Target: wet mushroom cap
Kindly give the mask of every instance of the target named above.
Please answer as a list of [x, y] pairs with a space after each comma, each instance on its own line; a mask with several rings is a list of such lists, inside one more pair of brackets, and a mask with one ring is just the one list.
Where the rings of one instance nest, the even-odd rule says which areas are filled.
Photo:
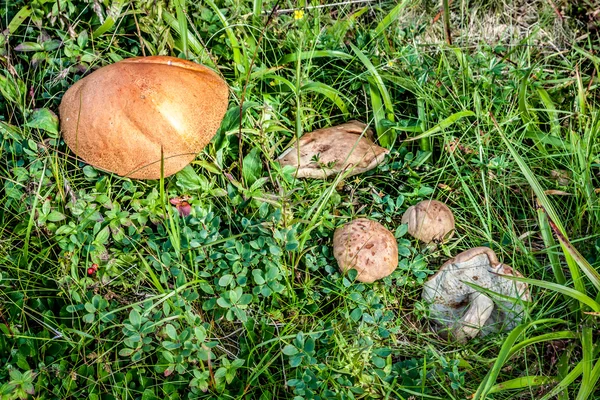
[[[439, 271], [424, 284], [422, 296], [424, 301], [429, 304], [430, 317], [434, 320], [439, 332], [444, 336], [451, 336], [457, 340], [463, 342], [478, 335], [484, 336], [490, 333], [513, 328], [520, 323], [523, 311], [523, 301], [531, 301], [527, 284], [507, 279], [501, 275], [523, 276], [507, 265], [500, 263], [496, 255], [491, 249], [484, 247], [477, 247], [461, 253], [443, 264]], [[491, 297], [466, 284], [468, 283], [479, 286], [499, 295]]]
[[228, 105], [228, 85], [210, 68], [188, 61], [168, 56], [153, 56], [126, 59], [99, 69], [78, 81], [64, 94], [60, 107], [61, 132], [66, 143], [77, 156], [95, 167], [124, 176], [141, 179], [156, 179], [161, 177], [161, 147], [164, 161], [164, 177], [173, 174], [186, 167], [212, 138], [218, 129]]
[[373, 143], [369, 138], [373, 133], [364, 123], [357, 121], [352, 121], [336, 126], [317, 130], [303, 135], [297, 143], [279, 156], [278, 161], [283, 166], [290, 165], [297, 168], [297, 178], [307, 178], [324, 179], [345, 170], [349, 171], [347, 176], [359, 174], [374, 168], [382, 162], [389, 151]]
[[440, 242], [453, 236], [455, 227], [455, 223], [453, 214], [446, 204], [436, 200], [424, 200], [413, 206], [409, 207], [403, 215], [402, 220], [402, 224], [408, 224], [408, 233], [422, 242], [429, 243], [433, 241]]
[[368, 284], [390, 275], [398, 266], [398, 248], [395, 236], [379, 223], [365, 218], [360, 218], [346, 224], [335, 231], [334, 236], [334, 255], [341, 271], [345, 273], [351, 269], [356, 269], [358, 273], [357, 280]]

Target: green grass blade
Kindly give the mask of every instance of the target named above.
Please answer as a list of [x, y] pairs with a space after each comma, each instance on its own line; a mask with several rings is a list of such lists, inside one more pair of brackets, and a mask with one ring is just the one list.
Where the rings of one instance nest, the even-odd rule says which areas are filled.
[[188, 32], [187, 21], [185, 13], [185, 0], [175, 0], [175, 4], [180, 36], [182, 40], [182, 47], [183, 47], [182, 51], [186, 59], [189, 58], [188, 51]]
[[[387, 119], [394, 122], [393, 104], [389, 93], [383, 81], [376, 68], [364, 53], [354, 45], [351, 42], [349, 45], [355, 54], [365, 67], [370, 74], [379, 94], [377, 95], [371, 83], [370, 87], [371, 99], [373, 100], [374, 96], [380, 97], [383, 104]], [[393, 143], [392, 138], [386, 136], [386, 129], [379, 123], [382, 121], [380, 107], [376, 107], [374, 103], [373, 110], [378, 116], [376, 123], [376, 129], [380, 142], [384, 147], [389, 146]]]
[[246, 58], [242, 57], [241, 51], [239, 50], [243, 49], [236, 37], [234, 32], [227, 20], [219, 8], [214, 2], [213, 0], [205, 0], [206, 2], [212, 9], [218, 17], [222, 24], [226, 32], [226, 34], [230, 42], [233, 55], [233, 59], [236, 65], [241, 66], [247, 71], [248, 67]]
[[349, 100], [345, 98], [339, 91], [326, 84], [319, 82], [309, 82], [301, 87], [301, 91], [314, 92], [322, 95], [328, 98], [346, 115], [348, 114], [348, 108], [346, 104]]
[[566, 390], [581, 374], [583, 370], [583, 362], [579, 362], [566, 376], [566, 377], [557, 384], [553, 389], [539, 400], [547, 400], [555, 398], [558, 394]]
[[379, 23], [376, 28], [373, 34], [373, 38], [379, 38], [384, 32], [393, 22], [397, 21], [401, 13], [408, 4], [410, 0], [403, 0], [398, 3]]
[[286, 55], [281, 58], [278, 62], [279, 65], [281, 65], [297, 61], [299, 59], [301, 60], [319, 58], [325, 58], [327, 57], [339, 59], [349, 59], [354, 58], [349, 54], [343, 51], [331, 50], [318, 50], [314, 51], [307, 51], [292, 53]]
[[391, 113], [393, 110], [393, 106], [391, 98], [383, 81], [379, 73], [375, 67], [366, 55], [359, 49], [350, 42], [349, 45], [355, 54], [363, 64], [373, 78], [376, 85], [379, 90], [387, 111]]
[[536, 336], [523, 341], [517, 344], [510, 349], [509, 358], [517, 352], [522, 349], [533, 344], [550, 341], [559, 340], [576, 339], [579, 337], [577, 333], [570, 331], [560, 331], [556, 332], [553, 332]]
[[477, 115], [474, 112], [465, 110], [453, 114], [446, 118], [430, 129], [426, 131], [421, 134], [414, 137], [405, 139], [406, 141], [410, 141], [421, 140], [429, 137], [449, 127], [458, 121], [463, 118]]
[[[199, 56], [207, 52], [203, 46], [193, 34], [190, 30], [187, 30], [187, 34], [185, 36], [185, 40], [190, 50], [195, 54]], [[171, 29], [181, 38], [182, 44], [182, 48], [183, 46], [184, 34], [177, 18], [171, 14], [166, 11], [162, 12], [164, 22], [168, 24]]]
[[548, 222], [548, 218], [542, 208], [538, 208], [537, 212], [538, 220], [543, 241], [547, 251], [547, 255], [551, 265], [554, 276], [557, 282], [562, 285], [566, 284], [566, 280], [558, 254], [553, 249], [557, 247], [557, 245], [552, 234], [552, 230]]
[[[550, 220], [553, 221], [560, 232], [565, 236], [565, 231], [552, 204], [549, 200], [543, 188], [527, 164], [517, 151], [510, 141], [506, 137], [503, 131], [497, 122], [493, 119], [495, 127], [497, 129], [502, 140], [517, 163], [522, 173], [537, 197], [539, 202], [544, 208]], [[568, 264], [575, 287], [580, 292], [585, 293], [585, 287], [580, 274], [579, 268], [575, 265], [574, 261], [565, 250], [565, 258]]]
[[259, 18], [261, 16], [263, 7], [263, 0], [253, 0], [253, 15], [255, 18]]
[[583, 366], [582, 383], [580, 389], [580, 394], [584, 391], [586, 386], [590, 384], [591, 377], [592, 373], [593, 358], [593, 330], [584, 322], [581, 334], [581, 347], [583, 358]]
[[112, 29], [116, 22], [117, 18], [121, 15], [121, 11], [124, 5], [125, 0], [120, 0], [117, 2], [116, 0], [112, 7], [113, 11], [106, 19], [102, 25], [94, 30], [92, 34], [92, 38], [96, 39], [111, 29]]
[[371, 101], [371, 105], [374, 118], [375, 126], [378, 140], [381, 146], [388, 148], [392, 147], [394, 143], [394, 140], [397, 135], [394, 134], [392, 138], [387, 132], [389, 131], [382, 123], [386, 117], [383, 104], [382, 99], [375, 83], [369, 78], [369, 93]]
[[572, 260], [574, 260], [579, 267], [585, 274], [596, 289], [600, 293], [600, 273], [588, 262], [586, 258], [582, 256], [577, 249], [573, 246], [565, 235], [561, 233], [554, 221], [548, 216], [550, 225], [554, 231], [566, 255], [568, 254]]
[[593, 392], [597, 390], [598, 386], [597, 384], [600, 378], [600, 360], [597, 361], [594, 367], [586, 378], [586, 373], [585, 358], [583, 364], [583, 379], [576, 400], [584, 400], [589, 399]]
[[538, 86], [537, 91], [546, 109], [548, 116], [551, 128], [551, 133], [553, 136], [560, 137], [561, 127], [556, 108], [550, 96], [546, 90]]
[[498, 393], [503, 391], [510, 390], [528, 388], [538, 386], [547, 385], [556, 382], [556, 379], [552, 377], [542, 376], [526, 376], [514, 379], [501, 383], [494, 385], [488, 392], [488, 394]]
[[517, 281], [524, 282], [528, 284], [540, 287], [557, 292], [575, 299], [581, 303], [587, 305], [596, 312], [600, 312], [600, 304], [590, 297], [583, 293], [575, 289], [562, 285], [556, 283], [533, 279], [514, 276], [503, 275], [504, 278]]
[[507, 360], [510, 354], [510, 351], [516, 341], [519, 337], [529, 326], [529, 324], [525, 324], [517, 327], [511, 332], [505, 340], [491, 369], [482, 381], [473, 397], [473, 400], [485, 399], [487, 395], [493, 386], [499, 374], [501, 369]]

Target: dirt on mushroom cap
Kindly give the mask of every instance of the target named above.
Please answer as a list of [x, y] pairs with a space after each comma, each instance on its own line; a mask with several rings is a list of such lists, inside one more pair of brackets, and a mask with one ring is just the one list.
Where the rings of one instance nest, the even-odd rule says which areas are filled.
[[[439, 331], [444, 335], [450, 334], [459, 341], [463, 341], [478, 335], [484, 336], [493, 332], [512, 329], [519, 324], [524, 310], [523, 301], [531, 301], [528, 288], [525, 283], [508, 280], [500, 275], [522, 276], [517, 272], [507, 265], [499, 262], [496, 255], [491, 249], [484, 247], [478, 247], [464, 252], [443, 264], [439, 271], [425, 283], [422, 296], [425, 302], [429, 304], [430, 316], [435, 322]], [[490, 298], [467, 283], [479, 286], [501, 295]], [[481, 306], [493, 302], [494, 306], [492, 310]], [[486, 318], [474, 314], [487, 312]]]
[[358, 271], [357, 280], [367, 283], [371, 283], [390, 275], [396, 268], [398, 264], [398, 251], [396, 239], [385, 227], [377, 222], [364, 218], [359, 218], [337, 229], [334, 234], [334, 255], [342, 272], [346, 272], [352, 268]]
[[454, 233], [455, 223], [453, 214], [446, 204], [436, 200], [424, 200], [408, 208], [402, 217], [402, 224], [408, 224], [408, 231], [410, 235], [426, 243], [441, 241], [452, 237]]
[[141, 179], [158, 179], [161, 174], [161, 156], [164, 160], [164, 175], [168, 176], [175, 173], [187, 165], [213, 137], [220, 125], [228, 105], [228, 85], [213, 71], [202, 65], [172, 57], [155, 56], [128, 59], [103, 67], [75, 83], [64, 95], [60, 107], [61, 130], [66, 143], [76, 155], [95, 167], [124, 176]]
[[293, 146], [277, 158], [282, 166], [290, 165], [297, 168], [297, 177], [323, 179], [347, 169], [350, 176], [362, 173], [374, 168], [382, 162], [389, 151], [375, 144], [368, 138], [372, 133], [363, 122], [352, 121], [336, 126], [317, 130], [306, 134]]

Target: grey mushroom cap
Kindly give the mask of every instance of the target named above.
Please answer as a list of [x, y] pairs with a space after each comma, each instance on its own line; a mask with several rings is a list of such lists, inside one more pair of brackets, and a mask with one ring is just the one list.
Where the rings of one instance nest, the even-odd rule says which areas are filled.
[[402, 220], [402, 224], [408, 224], [408, 231], [410, 235], [421, 241], [427, 243], [434, 242], [439, 242], [452, 237], [454, 233], [455, 223], [453, 213], [445, 203], [435, 200], [424, 200], [413, 206], [409, 207], [403, 215]]
[[[522, 276], [519, 272], [500, 262], [494, 252], [486, 247], [477, 247], [461, 253], [443, 264], [439, 271], [424, 284], [422, 295], [424, 302], [428, 304], [430, 317], [434, 322], [434, 328], [443, 336], [453, 337], [461, 343], [477, 336], [484, 336], [491, 333], [512, 329], [522, 322], [524, 303], [532, 300], [526, 283], [506, 279], [503, 275]], [[468, 283], [487, 289], [497, 295], [488, 295], [467, 284]]]
[[364, 123], [357, 121], [352, 121], [336, 126], [317, 130], [305, 134], [291, 147], [276, 159], [283, 166], [291, 165], [297, 169], [296, 174], [298, 178], [308, 178], [323, 179], [344, 171], [350, 176], [362, 173], [374, 168], [382, 162], [389, 151], [373, 143], [369, 138], [373, 133]]
[[371, 283], [389, 275], [398, 267], [398, 247], [394, 235], [378, 222], [363, 218], [359, 218], [348, 223], [336, 230], [334, 234], [334, 255], [342, 272], [346, 272], [352, 269], [359, 271], [356, 280], [367, 283]]

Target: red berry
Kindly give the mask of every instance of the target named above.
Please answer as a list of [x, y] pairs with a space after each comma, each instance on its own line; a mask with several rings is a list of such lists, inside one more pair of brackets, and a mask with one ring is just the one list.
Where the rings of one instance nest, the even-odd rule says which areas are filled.
[[91, 267], [87, 269], [87, 271], [88, 275], [92, 275], [97, 271], [93, 268]]

